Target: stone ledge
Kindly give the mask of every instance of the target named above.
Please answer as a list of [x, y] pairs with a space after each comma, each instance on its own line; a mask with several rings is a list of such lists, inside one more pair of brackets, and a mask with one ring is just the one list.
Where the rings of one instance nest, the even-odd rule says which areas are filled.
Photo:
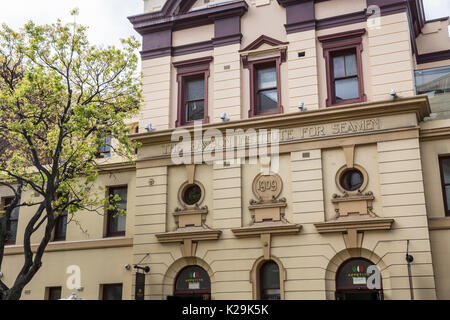
[[[133, 247], [133, 238], [117, 237], [112, 238], [108, 238], [91, 240], [71, 241], [58, 241], [50, 242], [44, 252], [51, 252], [70, 251], [78, 250], [101, 249], [108, 248]], [[5, 246], [4, 255], [12, 255], [23, 254], [23, 245], [14, 245], [12, 246]], [[40, 244], [32, 244], [32, 251], [35, 252]]]
[[332, 221], [314, 224], [317, 229], [319, 233], [345, 232], [349, 229], [355, 229], [359, 231], [382, 230], [387, 230], [391, 229], [392, 224], [394, 221], [394, 219], [388, 218], [376, 218], [372, 219], [358, 219], [352, 220]]
[[450, 230], [450, 217], [446, 217], [442, 218], [429, 218], [428, 220], [429, 230]]

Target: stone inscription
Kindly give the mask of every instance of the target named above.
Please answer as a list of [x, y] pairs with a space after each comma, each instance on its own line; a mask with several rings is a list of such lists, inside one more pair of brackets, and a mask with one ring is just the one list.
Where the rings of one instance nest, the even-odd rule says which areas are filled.
[[[372, 119], [365, 119], [361, 120], [345, 121], [321, 125], [284, 129], [280, 129], [277, 137], [280, 143], [296, 140], [320, 138], [335, 136], [368, 132], [374, 131], [382, 129], [381, 119], [377, 118]], [[246, 133], [242, 135], [237, 134], [229, 136], [225, 136], [221, 139], [216, 139], [207, 141], [200, 139], [200, 141], [195, 140], [191, 141], [191, 150], [194, 152], [201, 152], [207, 149], [218, 148], [243, 148], [256, 145], [257, 142], [261, 137]], [[174, 149], [182, 149], [182, 143], [177, 142], [174, 142], [161, 145], [161, 155], [170, 155]]]
[[307, 127], [284, 129], [280, 130], [280, 141], [286, 141], [300, 139], [317, 138], [338, 135], [350, 134], [355, 133], [361, 133], [373, 131], [381, 129], [380, 119], [364, 119], [366, 120], [347, 121], [336, 123], [321, 125]]
[[278, 174], [274, 174], [266, 175], [258, 174], [255, 178], [253, 182], [253, 191], [256, 196], [263, 201], [267, 202], [277, 198], [280, 194], [282, 189], [282, 182], [281, 178]]

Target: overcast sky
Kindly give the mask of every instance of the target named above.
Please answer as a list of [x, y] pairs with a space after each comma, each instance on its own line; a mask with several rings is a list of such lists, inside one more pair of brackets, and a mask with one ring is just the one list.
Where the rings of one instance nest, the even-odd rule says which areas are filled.
[[[141, 40], [140, 36], [133, 30], [131, 23], [127, 20], [127, 16], [143, 13], [143, 0], [1, 0], [0, 13], [0, 22], [5, 23], [16, 29], [24, 25], [27, 21], [32, 20], [39, 24], [47, 23], [51, 23], [60, 17], [63, 21], [68, 22], [72, 20], [69, 13], [71, 9], [77, 7], [81, 10], [77, 20], [80, 24], [89, 25], [89, 38], [93, 43], [102, 44], [119, 44], [119, 39], [131, 35], [135, 35]], [[450, 15], [450, 0], [424, 0], [426, 15], [428, 20]]]
[[106, 45], [113, 44], [120, 44], [119, 39], [134, 35], [140, 40], [141, 38], [133, 29], [131, 24], [126, 17], [143, 13], [143, 0], [1, 0], [0, 13], [0, 22], [6, 24], [15, 29], [22, 27], [27, 21], [32, 20], [38, 24], [53, 23], [59, 18], [65, 22], [70, 22], [74, 20], [70, 15], [71, 9], [78, 7], [80, 12], [76, 19], [78, 23], [89, 26], [89, 37], [90, 41], [96, 44], [102, 44]]

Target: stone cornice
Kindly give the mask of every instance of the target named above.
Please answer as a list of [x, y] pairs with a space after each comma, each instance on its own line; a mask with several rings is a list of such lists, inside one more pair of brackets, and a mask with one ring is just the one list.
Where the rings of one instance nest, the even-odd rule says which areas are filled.
[[450, 127], [446, 125], [446, 127], [433, 128], [425, 129], [420, 128], [420, 140], [423, 141], [433, 140], [440, 139], [446, 139], [450, 138]]
[[248, 9], [248, 4], [244, 1], [239, 1], [212, 7], [200, 10], [193, 11], [173, 16], [156, 15], [153, 13], [147, 13], [129, 17], [129, 21], [132, 23], [135, 30], [142, 35], [152, 32], [167, 29], [178, 30], [186, 28], [190, 28], [207, 24], [213, 24], [215, 19], [224, 18], [234, 16], [242, 16]]
[[319, 233], [345, 232], [349, 229], [356, 229], [359, 231], [382, 230], [387, 230], [391, 229], [391, 226], [395, 219], [385, 218], [375, 218], [373, 219], [347, 220], [343, 221], [332, 221], [320, 223], [316, 223], [315, 226]]
[[[70, 241], [60, 241], [50, 242], [44, 252], [58, 252], [63, 251], [86, 250], [101, 249], [110, 248], [133, 247], [133, 238], [118, 237], [116, 238], [107, 238], [90, 240]], [[15, 245], [11, 246], [5, 246], [5, 255], [13, 255], [24, 254], [23, 245]], [[33, 252], [37, 252], [36, 251], [39, 245], [33, 243], [31, 247]]]
[[279, 234], [295, 234], [299, 232], [302, 226], [299, 224], [292, 224], [288, 223], [284, 224], [276, 223], [274, 221], [273, 225], [265, 223], [261, 226], [258, 226], [257, 223], [251, 226], [247, 227], [232, 229], [233, 234], [237, 237], [250, 237], [259, 236], [262, 234], [270, 234], [274, 235]]
[[134, 163], [130, 163], [128, 160], [124, 162], [109, 163], [99, 164], [97, 168], [98, 168], [99, 173], [103, 173], [112, 171], [116, 172], [121, 171], [131, 171], [136, 169], [136, 164]]
[[[369, 102], [344, 106], [295, 113], [291, 113], [259, 117], [221, 123], [212, 123], [203, 125], [202, 129], [206, 130], [211, 128], [218, 129], [224, 132], [227, 129], [241, 129], [246, 130], [249, 128], [257, 129], [268, 128], [277, 128], [279, 129], [297, 126], [309, 126], [329, 123], [337, 121], [345, 121], [369, 118], [371, 117], [415, 113], [418, 121], [419, 122], [431, 112], [427, 95], [425, 95], [399, 99], [394, 101], [390, 100], [378, 102]], [[172, 132], [176, 129], [167, 129], [148, 133], [142, 133], [130, 135], [130, 138], [142, 143], [144, 145], [150, 145], [171, 142], [171, 138]], [[192, 135], [194, 131], [194, 126], [182, 127]]]
[[183, 242], [184, 240], [189, 239], [193, 241], [210, 240], [216, 240], [220, 237], [221, 231], [219, 230], [213, 230], [209, 229], [211, 230], [191, 231], [182, 232], [178, 231], [156, 234], [158, 241], [162, 243], [179, 242]]

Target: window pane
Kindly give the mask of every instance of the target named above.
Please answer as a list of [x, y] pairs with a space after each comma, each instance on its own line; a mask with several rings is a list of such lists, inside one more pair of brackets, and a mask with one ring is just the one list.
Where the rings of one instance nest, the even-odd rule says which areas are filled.
[[103, 139], [102, 145], [99, 148], [98, 154], [99, 153], [98, 157], [101, 158], [109, 158], [111, 155], [111, 135], [106, 135]]
[[334, 77], [337, 78], [345, 77], [345, 63], [344, 56], [333, 57], [334, 75]]
[[186, 85], [187, 95], [186, 93], [187, 100], [196, 100], [203, 99], [204, 97], [204, 80], [202, 79], [197, 79], [193, 80], [188, 80], [186, 81]]
[[443, 175], [444, 177], [444, 184], [450, 184], [450, 159], [442, 159], [441, 162]]
[[279, 270], [278, 265], [274, 262], [267, 262], [262, 268], [262, 277], [263, 283], [262, 285], [263, 289], [279, 289], [280, 285]]
[[336, 80], [335, 83], [336, 101], [346, 100], [349, 99], [358, 98], [359, 96], [359, 92], [358, 79], [359, 78], [355, 77], [353, 78], [338, 80]]
[[347, 55], [345, 58], [346, 74], [346, 76], [357, 75], [356, 54], [352, 54], [351, 55]]
[[186, 105], [186, 122], [189, 122], [197, 120], [203, 120], [204, 118], [204, 101], [202, 100], [200, 101], [188, 102]]
[[55, 239], [59, 239], [60, 240], [65, 239], [66, 235], [67, 221], [67, 216], [68, 215], [64, 214], [57, 217], [57, 218], [55, 230]]
[[276, 72], [276, 67], [273, 67], [269, 68], [261, 69], [257, 70], [258, 85], [258, 89], [262, 89], [269, 88], [277, 87]]
[[446, 93], [450, 92], [450, 67], [444, 67], [440, 68], [437, 68], [422, 70], [415, 71], [415, 76], [416, 88], [417, 94], [428, 94], [430, 95]]
[[262, 292], [262, 299], [267, 300], [280, 300], [280, 281], [279, 270], [278, 266], [275, 262], [271, 261], [264, 264], [261, 269], [261, 276], [262, 284], [261, 282]]
[[110, 221], [109, 225], [110, 229], [109, 231], [110, 233], [123, 232], [125, 231], [126, 221], [126, 217], [121, 214], [122, 213], [115, 212], [111, 212], [109, 217]]
[[[446, 186], [445, 189], [446, 196], [447, 206], [450, 207], [450, 186]], [[447, 208], [447, 210], [450, 209], [450, 208]]]
[[103, 300], [122, 300], [122, 286], [121, 284], [119, 285], [104, 285], [103, 296]]
[[271, 90], [267, 90], [259, 92], [258, 97], [259, 104], [258, 106], [258, 110], [259, 112], [263, 112], [275, 109], [279, 108], [278, 107], [278, 102], [277, 91], [278, 90], [275, 89]]
[[[126, 224], [126, 216], [124, 216], [120, 213], [116, 211], [111, 211], [109, 214], [109, 233], [124, 232]], [[115, 203], [119, 210], [120, 209], [126, 211], [127, 207], [127, 187], [123, 187], [121, 188], [115, 188], [111, 189], [110, 193], [112, 197], [115, 195], [120, 196], [121, 200]]]

